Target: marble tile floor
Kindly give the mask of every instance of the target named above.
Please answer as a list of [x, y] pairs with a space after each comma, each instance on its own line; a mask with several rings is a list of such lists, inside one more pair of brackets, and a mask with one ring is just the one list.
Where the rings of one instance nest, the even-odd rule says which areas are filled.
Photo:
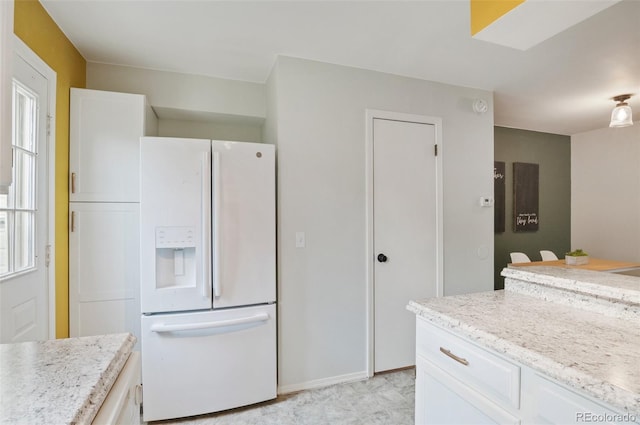
[[185, 425], [358, 425], [409, 425], [414, 423], [414, 399], [415, 369], [408, 369], [375, 375], [371, 379], [282, 395], [275, 400], [248, 407], [219, 413], [165, 421], [151, 422], [150, 425], [180, 424]]

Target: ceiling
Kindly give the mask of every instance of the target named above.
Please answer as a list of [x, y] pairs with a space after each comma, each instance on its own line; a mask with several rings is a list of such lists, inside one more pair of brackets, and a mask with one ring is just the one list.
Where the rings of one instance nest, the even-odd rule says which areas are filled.
[[[44, 7], [88, 62], [106, 63], [256, 82], [265, 82], [278, 54], [367, 69], [494, 92], [494, 117], [496, 125], [567, 135], [607, 127], [615, 94], [634, 93], [629, 103], [636, 113], [633, 121], [639, 121], [640, 101], [640, 0], [624, 0], [524, 51], [470, 38], [469, 0], [417, 1], [315, 1], [297, 0], [281, 1], [145, 0], [141, 1], [63, 0], [41, 0]], [[582, 0], [547, 0], [555, 3]]]

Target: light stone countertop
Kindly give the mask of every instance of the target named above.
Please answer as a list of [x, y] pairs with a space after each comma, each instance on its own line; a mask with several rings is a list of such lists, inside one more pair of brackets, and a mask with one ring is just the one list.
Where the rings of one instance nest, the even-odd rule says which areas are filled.
[[622, 412], [640, 416], [640, 320], [622, 318], [552, 302], [526, 294], [502, 290], [430, 299], [419, 301], [411, 301], [406, 308], [433, 323], [529, 367], [608, 404]]
[[89, 424], [95, 416], [127, 360], [137, 339], [130, 334], [126, 333], [22, 343], [0, 344], [0, 424]]
[[612, 273], [595, 271], [545, 266], [531, 266], [527, 267], [507, 267], [500, 274], [506, 278], [545, 286], [590, 296], [632, 306], [640, 306], [640, 278]]

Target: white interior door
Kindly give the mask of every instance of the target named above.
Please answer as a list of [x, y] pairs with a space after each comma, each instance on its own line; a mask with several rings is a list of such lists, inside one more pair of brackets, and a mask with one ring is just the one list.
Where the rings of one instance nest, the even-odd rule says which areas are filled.
[[375, 258], [374, 275], [374, 368], [376, 372], [415, 365], [415, 315], [406, 310], [407, 303], [412, 300], [436, 296], [438, 287], [437, 174], [437, 163], [434, 148], [436, 141], [435, 125], [430, 124], [374, 118], [373, 123], [373, 241]]
[[14, 57], [13, 100], [13, 181], [7, 194], [0, 194], [0, 312], [1, 318], [0, 343], [47, 339], [49, 332], [49, 291], [46, 259], [48, 240], [47, 130], [48, 94], [48, 80], [16, 53]]

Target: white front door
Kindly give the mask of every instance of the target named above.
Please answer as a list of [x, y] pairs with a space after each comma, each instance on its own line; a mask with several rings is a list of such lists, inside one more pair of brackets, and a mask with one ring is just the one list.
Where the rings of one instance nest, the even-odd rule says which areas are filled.
[[434, 147], [436, 143], [436, 130], [433, 124], [374, 118], [373, 123], [373, 246], [374, 262], [374, 373], [415, 365], [415, 315], [405, 309], [409, 301], [438, 296], [438, 229], [437, 163]]
[[0, 194], [0, 314], [1, 320], [0, 339], [2, 343], [47, 339], [49, 335], [49, 295], [48, 274], [46, 261], [48, 241], [48, 199], [47, 138], [48, 80], [21, 57], [17, 53], [14, 57], [13, 100], [13, 181], [8, 194]]

